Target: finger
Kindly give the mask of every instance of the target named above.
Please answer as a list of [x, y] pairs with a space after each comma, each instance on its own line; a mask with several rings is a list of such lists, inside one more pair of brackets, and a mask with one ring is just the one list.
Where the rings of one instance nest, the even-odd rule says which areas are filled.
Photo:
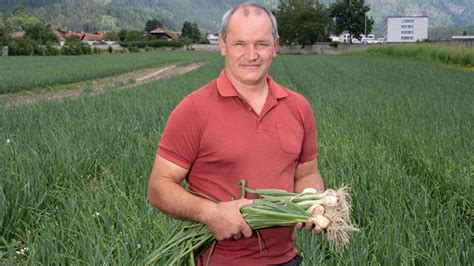
[[312, 221], [308, 221], [306, 222], [305, 223], [305, 228], [307, 231], [311, 231], [313, 229], [313, 225], [314, 225]]
[[242, 236], [242, 234], [241, 233], [233, 235], [232, 239], [233, 238], [235, 240], [239, 240]]
[[245, 206], [251, 205], [253, 202], [252, 200], [246, 199], [241, 199], [239, 200], [238, 201], [238, 207], [241, 208]]
[[316, 227], [312, 230], [317, 234], [319, 234], [317, 235], [321, 234], [322, 230], [322, 228], [318, 226], [314, 226]]
[[240, 227], [240, 231], [242, 235], [246, 238], [250, 238], [252, 235], [252, 230], [249, 225], [245, 223], [245, 224]]
[[298, 222], [296, 225], [296, 229], [299, 230], [300, 230], [304, 227], [304, 223], [302, 222]]

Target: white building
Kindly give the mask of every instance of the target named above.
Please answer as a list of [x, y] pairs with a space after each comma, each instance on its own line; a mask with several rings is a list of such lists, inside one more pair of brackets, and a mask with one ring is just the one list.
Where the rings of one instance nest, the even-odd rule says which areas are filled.
[[208, 33], [207, 32], [206, 37], [210, 44], [217, 45], [218, 43], [218, 34], [216, 33]]
[[428, 16], [390, 16], [385, 20], [384, 31], [384, 42], [411, 42], [422, 41], [428, 39]]

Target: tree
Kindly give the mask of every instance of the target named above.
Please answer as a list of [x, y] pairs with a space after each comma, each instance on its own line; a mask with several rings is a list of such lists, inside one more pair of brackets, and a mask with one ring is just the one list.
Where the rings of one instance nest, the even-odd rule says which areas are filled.
[[22, 31], [34, 25], [39, 24], [44, 24], [44, 22], [40, 19], [28, 13], [25, 8], [21, 7], [17, 7], [11, 14], [7, 14], [3, 16], [3, 23], [8, 30], [11, 31]]
[[125, 41], [129, 42], [132, 41], [139, 41], [143, 40], [143, 33], [140, 31], [134, 30], [130, 30], [132, 31], [128, 31], [125, 38]]
[[183, 38], [186, 38], [191, 39], [193, 34], [192, 25], [190, 22], [186, 21], [183, 24], [181, 31], [181, 34]]
[[10, 55], [42, 55], [42, 51], [39, 48], [34, 41], [28, 38], [21, 38], [10, 41], [8, 44], [9, 54]]
[[365, 5], [364, 0], [338, 0], [330, 6], [331, 13], [331, 17], [335, 18], [334, 32], [337, 36], [346, 30], [351, 36], [351, 43], [353, 38], [360, 38], [360, 34], [371, 33], [374, 22], [373, 18], [368, 18], [366, 13], [370, 11], [370, 5]]
[[149, 33], [151, 31], [158, 27], [163, 27], [163, 24], [159, 21], [157, 19], [147, 20], [145, 27], [145, 32]]
[[181, 33], [182, 37], [189, 40], [194, 43], [196, 43], [200, 42], [202, 38], [201, 33], [197, 24], [195, 23], [191, 23], [187, 21], [186, 20], [183, 24], [181, 31]]
[[77, 36], [73, 35], [66, 38], [66, 43], [64, 44], [66, 45], [61, 48], [62, 54], [67, 55], [76, 55], [91, 54], [92, 50], [89, 45], [86, 44], [81, 42], [80, 38]]
[[193, 23], [192, 26], [193, 32], [192, 30], [193, 34], [193, 38], [192, 39], [194, 43], [197, 43], [201, 41], [202, 37], [200, 30], [197, 24], [195, 23]]
[[280, 0], [279, 4], [274, 13], [278, 23], [280, 38], [280, 42], [283, 44], [298, 44], [303, 46], [307, 45], [311, 45], [318, 41], [324, 41], [329, 34], [330, 17], [327, 8], [317, 0]]
[[[118, 41], [120, 40], [119, 36], [117, 32], [112, 31], [110, 32], [106, 32], [105, 35], [106, 40], [114, 41]], [[124, 39], [126, 35], [125, 33], [124, 37]]]
[[33, 25], [25, 29], [26, 33], [26, 37], [30, 38], [40, 44], [53, 43], [59, 42], [58, 41], [58, 37], [51, 31], [51, 27], [50, 25], [38, 24], [40, 23]]
[[126, 39], [126, 38], [128, 31], [124, 29], [121, 30], [117, 33], [119, 34], [117, 34], [120, 41], [125, 41]]
[[1, 48], [9, 43], [10, 39], [7, 28], [0, 25], [0, 48]]

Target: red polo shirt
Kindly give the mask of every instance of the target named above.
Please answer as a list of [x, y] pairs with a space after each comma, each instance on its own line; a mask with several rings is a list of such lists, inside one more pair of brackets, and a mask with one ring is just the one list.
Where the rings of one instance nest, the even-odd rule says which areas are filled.
[[[316, 159], [317, 154], [316, 131], [313, 113], [311, 107], [304, 97], [278, 84], [269, 75], [267, 79], [269, 92], [261, 114], [257, 115], [249, 105], [239, 94], [222, 71], [219, 77], [184, 98], [172, 112], [161, 137], [157, 152], [160, 156], [177, 165], [189, 170], [187, 178], [190, 189], [220, 201], [227, 201], [241, 197], [241, 191], [239, 187], [239, 180], [245, 178], [250, 188], [276, 188], [294, 192], [294, 175], [296, 165]], [[219, 241], [211, 257], [211, 265], [262, 265], [283, 263], [296, 256], [292, 226], [258, 230], [263, 244], [261, 248], [256, 233], [249, 239]], [[205, 253], [204, 262], [208, 259]]]

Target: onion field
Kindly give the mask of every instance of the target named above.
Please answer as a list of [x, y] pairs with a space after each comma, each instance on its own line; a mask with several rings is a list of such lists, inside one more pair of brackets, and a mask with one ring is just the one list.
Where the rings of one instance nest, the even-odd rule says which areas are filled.
[[[354, 234], [348, 247], [340, 252], [332, 251], [324, 237], [301, 232], [296, 233], [297, 247], [303, 253], [306, 265], [467, 265], [473, 264], [474, 130], [474, 73], [404, 58], [357, 55], [327, 56], [310, 55], [306, 56], [278, 56], [270, 70], [274, 79], [304, 95], [312, 105], [317, 122], [319, 147], [319, 168], [328, 188], [350, 185], [353, 207], [352, 218], [361, 231]], [[126, 90], [113, 90], [93, 96], [86, 94], [73, 98], [12, 107], [0, 106], [0, 264], [89, 265], [141, 265], [146, 257], [162, 242], [178, 222], [162, 215], [147, 203], [146, 188], [157, 143], [170, 111], [185, 95], [219, 75], [224, 62], [218, 53], [180, 52], [167, 52], [162, 55], [147, 53], [151, 65], [167, 64], [172, 60], [186, 61], [205, 60], [210, 64], [181, 76], [157, 81]], [[14, 58], [17, 68], [29, 69], [34, 64], [40, 76], [26, 75], [21, 79], [26, 85], [13, 90], [46, 85], [34, 80], [53, 79], [44, 69], [60, 64], [66, 57], [36, 58]], [[59, 79], [61, 83], [82, 81], [96, 77], [84, 76], [84, 65], [78, 64]], [[110, 62], [101, 66], [101, 71], [113, 74], [115, 65]], [[105, 55], [74, 57], [99, 62]], [[4, 62], [0, 59], [2, 85], [9, 78], [3, 74]], [[120, 59], [123, 55], [108, 55], [127, 66], [127, 60]], [[0, 85], [0, 91], [11, 92], [11, 87]], [[141, 54], [128, 54], [140, 58], [147, 61]]]
[[165, 51], [159, 52], [112, 54], [103, 54], [91, 56], [39, 56], [35, 57], [25, 56], [20, 56], [0, 57], [0, 95], [10, 93], [15, 93], [33, 90], [46, 89], [51, 89], [57, 86], [73, 83], [76, 83], [120, 74], [145, 68], [158, 67], [168, 64], [182, 61], [193, 62], [198, 58], [203, 56], [197, 53], [191, 54], [183, 51], [170, 53]]

